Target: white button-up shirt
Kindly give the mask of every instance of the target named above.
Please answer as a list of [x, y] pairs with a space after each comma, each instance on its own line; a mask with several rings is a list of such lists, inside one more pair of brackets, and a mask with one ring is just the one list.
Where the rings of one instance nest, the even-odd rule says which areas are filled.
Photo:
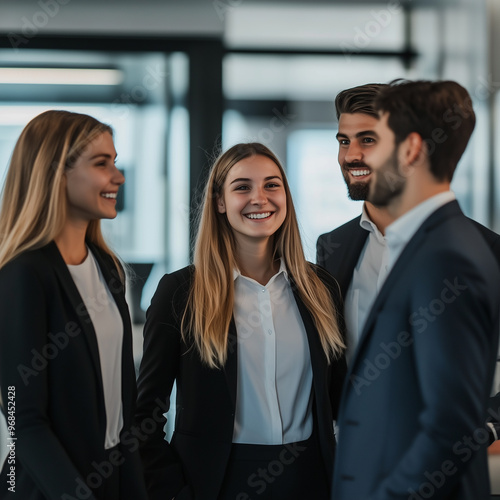
[[353, 273], [352, 279], [346, 294], [344, 311], [347, 333], [347, 344], [346, 359], [349, 364], [354, 353], [367, 317], [376, 296], [386, 276], [387, 256], [387, 247], [384, 237], [373, 222], [369, 218], [364, 205], [360, 222], [360, 226], [369, 233]]
[[238, 364], [236, 409], [233, 442], [240, 443], [273, 445], [290, 443], [307, 439], [312, 434], [312, 371], [307, 334], [292, 291], [283, 259], [278, 273], [272, 277], [265, 286], [234, 271], [235, 293], [234, 316], [237, 332], [237, 348]]

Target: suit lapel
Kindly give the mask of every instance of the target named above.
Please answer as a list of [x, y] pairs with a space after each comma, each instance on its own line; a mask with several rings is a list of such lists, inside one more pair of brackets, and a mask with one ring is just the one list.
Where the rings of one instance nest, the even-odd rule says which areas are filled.
[[[367, 230], [363, 229], [359, 224], [361, 216], [353, 220], [345, 238], [339, 243], [338, 253], [334, 253], [332, 257], [332, 266], [329, 270], [332, 275], [336, 278], [340, 285], [342, 297], [345, 298], [348, 289], [351, 282], [354, 271], [369, 234]], [[334, 241], [330, 244], [336, 244]]]
[[237, 384], [237, 333], [234, 317], [232, 317], [229, 328], [228, 337], [228, 350], [227, 359], [224, 367], [224, 371], [228, 388], [233, 406], [233, 408], [236, 408]]
[[67, 297], [70, 302], [73, 309], [78, 314], [78, 320], [90, 351], [92, 361], [99, 384], [99, 388], [104, 402], [102, 378], [97, 340], [95, 332], [90, 316], [82, 298], [60, 253], [55, 243], [51, 242], [45, 249], [45, 253], [54, 267], [56, 274]]
[[347, 379], [349, 378], [350, 373], [356, 364], [360, 353], [364, 344], [369, 336], [378, 314], [381, 310], [386, 301], [388, 294], [396, 287], [399, 280], [404, 279], [406, 267], [411, 266], [412, 258], [421, 245], [425, 244], [425, 238], [430, 229], [455, 215], [463, 215], [457, 202], [453, 201], [439, 208], [426, 219], [405, 247], [391, 270], [374, 302], [367, 318], [361, 334], [360, 341], [351, 365]]
[[296, 303], [304, 325], [308, 341], [313, 377], [313, 383], [316, 395], [320, 395], [322, 392], [320, 385], [327, 370], [327, 361], [326, 356], [323, 355], [323, 350], [319, 336], [312, 317], [308, 310], [301, 299], [297, 291], [296, 286], [292, 281], [291, 284]]

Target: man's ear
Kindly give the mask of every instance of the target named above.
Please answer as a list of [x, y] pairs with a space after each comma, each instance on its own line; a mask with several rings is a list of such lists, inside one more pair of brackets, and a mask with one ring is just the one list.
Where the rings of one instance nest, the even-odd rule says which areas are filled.
[[216, 200], [218, 212], [221, 213], [226, 213], [226, 209], [223, 197], [219, 196], [217, 196]]
[[406, 168], [415, 167], [426, 158], [427, 148], [420, 134], [412, 131], [400, 145], [399, 152], [399, 158], [400, 164]]

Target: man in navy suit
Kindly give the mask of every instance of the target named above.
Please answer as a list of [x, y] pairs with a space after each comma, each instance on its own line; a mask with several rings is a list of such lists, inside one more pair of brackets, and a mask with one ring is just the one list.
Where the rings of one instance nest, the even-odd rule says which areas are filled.
[[464, 88], [453, 82], [404, 82], [382, 89], [375, 104], [381, 116], [373, 125], [374, 144], [364, 155], [365, 168], [353, 173], [358, 177], [370, 174], [368, 201], [376, 208], [385, 207], [393, 221], [385, 230], [386, 249], [377, 295], [364, 323], [357, 350], [350, 362], [350, 371], [343, 395], [338, 423], [340, 430], [332, 498], [351, 500], [438, 498], [487, 500], [489, 494], [486, 449], [489, 438], [485, 425], [487, 401], [493, 375], [498, 339], [499, 286], [500, 272], [490, 249], [475, 224], [462, 214], [449, 187], [456, 165], [464, 150], [475, 124], [470, 98]]
[[[386, 207], [376, 207], [366, 200], [368, 193], [371, 171], [364, 161], [365, 152], [370, 150], [377, 142], [372, 130], [379, 118], [374, 108], [374, 102], [378, 93], [386, 84], [366, 84], [341, 91], [336, 97], [335, 104], [338, 127], [337, 139], [339, 144], [338, 160], [347, 186], [349, 197], [353, 200], [364, 201], [361, 215], [333, 230], [320, 236], [317, 242], [317, 263], [327, 269], [338, 280], [344, 300], [348, 342], [347, 359], [350, 360], [356, 348], [366, 316], [380, 287], [386, 270], [380, 271], [388, 254], [384, 236], [385, 229], [393, 220]], [[490, 442], [500, 438], [500, 392], [491, 398], [488, 411]], [[500, 236], [479, 223], [474, 222], [493, 252], [496, 259], [500, 264]]]

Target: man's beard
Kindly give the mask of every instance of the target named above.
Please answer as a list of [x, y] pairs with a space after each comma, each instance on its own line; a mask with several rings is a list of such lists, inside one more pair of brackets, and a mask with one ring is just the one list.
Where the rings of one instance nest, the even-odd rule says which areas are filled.
[[358, 201], [365, 201], [368, 195], [369, 191], [369, 181], [365, 182], [349, 183], [347, 186], [348, 191], [348, 195], [351, 200]]
[[364, 163], [348, 163], [344, 162], [342, 166], [342, 173], [347, 186], [348, 194], [349, 198], [354, 201], [366, 201], [369, 191], [370, 180], [365, 181], [353, 182], [350, 177], [348, 170], [353, 169], [363, 169], [372, 170]]
[[374, 178], [371, 183], [371, 187], [367, 196], [366, 200], [378, 207], [385, 207], [389, 205], [392, 200], [403, 192], [407, 181], [406, 177], [399, 172], [397, 152], [395, 150], [391, 156], [380, 168], [376, 169]]

